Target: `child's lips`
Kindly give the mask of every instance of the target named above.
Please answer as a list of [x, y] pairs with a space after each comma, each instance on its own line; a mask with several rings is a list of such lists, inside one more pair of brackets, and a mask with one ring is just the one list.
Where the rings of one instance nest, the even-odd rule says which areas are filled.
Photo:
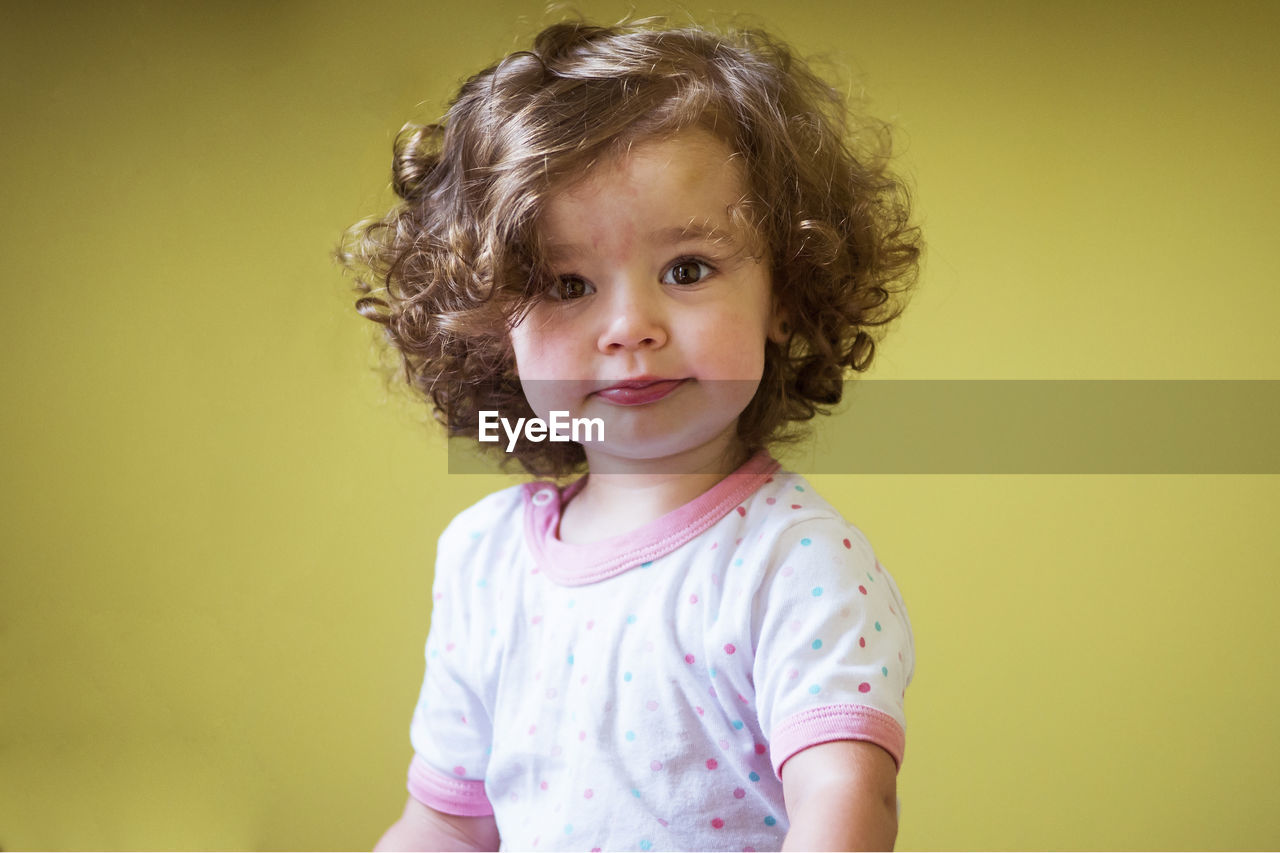
[[647, 377], [641, 377], [633, 380], [628, 380], [595, 392], [593, 394], [615, 404], [629, 406], [640, 405], [655, 402], [666, 397], [687, 381], [686, 379], [662, 379]]

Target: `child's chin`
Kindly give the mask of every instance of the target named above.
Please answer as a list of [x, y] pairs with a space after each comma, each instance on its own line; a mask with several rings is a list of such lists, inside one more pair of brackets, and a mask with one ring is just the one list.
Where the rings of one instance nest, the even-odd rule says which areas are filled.
[[704, 473], [711, 469], [737, 464], [740, 453], [732, 439], [736, 432], [736, 420], [725, 427], [712, 430], [610, 436], [606, 425], [607, 441], [585, 445], [590, 469], [620, 466], [643, 468], [645, 473], [681, 474]]

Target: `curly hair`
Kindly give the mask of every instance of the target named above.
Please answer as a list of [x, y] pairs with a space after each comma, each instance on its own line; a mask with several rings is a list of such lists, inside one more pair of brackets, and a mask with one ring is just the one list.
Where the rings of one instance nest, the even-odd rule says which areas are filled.
[[[748, 197], [739, 211], [768, 252], [775, 298], [790, 324], [787, 344], [766, 343], [765, 371], [755, 397], [738, 420], [738, 437], [748, 451], [800, 436], [799, 425], [840, 401], [847, 370], [866, 371], [873, 359], [877, 331], [900, 313], [918, 270], [920, 230], [911, 223], [908, 190], [891, 169], [888, 125], [865, 116], [852, 120], [843, 97], [780, 42], [758, 30], [715, 33], [699, 28], [670, 29], [650, 19], [617, 26], [598, 26], [580, 21], [555, 24], [538, 34], [530, 50], [513, 53], [465, 82], [442, 121], [404, 127], [394, 144], [393, 187], [402, 201], [383, 218], [362, 221], [348, 230], [338, 256], [356, 278], [358, 313], [386, 327], [386, 336], [401, 356], [408, 383], [428, 399], [450, 435], [478, 436], [479, 411], [496, 409], [510, 416], [533, 417], [514, 369], [508, 331], [554, 282], [541, 253], [536, 223], [550, 195], [629, 143], [703, 126], [722, 139], [745, 165]], [[586, 458], [581, 444], [522, 440], [511, 454], [531, 474], [561, 476], [582, 468]]]

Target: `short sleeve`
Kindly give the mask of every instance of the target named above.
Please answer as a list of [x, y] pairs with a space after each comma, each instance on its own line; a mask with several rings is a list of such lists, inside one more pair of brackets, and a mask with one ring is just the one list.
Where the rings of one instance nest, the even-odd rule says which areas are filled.
[[811, 746], [838, 740], [868, 741], [883, 747], [900, 766], [905, 746], [904, 695], [915, 664], [911, 631], [903, 602], [894, 581], [880, 565], [862, 533], [840, 518], [810, 518], [788, 527], [777, 540], [769, 576], [756, 602], [758, 647], [753, 669], [760, 723], [769, 742], [773, 768], [780, 778], [782, 765], [795, 754]]
[[431, 625], [426, 645], [426, 673], [410, 729], [415, 755], [409, 770], [408, 789], [413, 798], [438, 811], [461, 816], [480, 816], [494, 813], [483, 787], [492, 738], [490, 718], [476, 683], [479, 638], [468, 614], [473, 611], [465, 597], [465, 583], [459, 572], [467, 565], [466, 540], [459, 542], [452, 524], [439, 541], [433, 596]]

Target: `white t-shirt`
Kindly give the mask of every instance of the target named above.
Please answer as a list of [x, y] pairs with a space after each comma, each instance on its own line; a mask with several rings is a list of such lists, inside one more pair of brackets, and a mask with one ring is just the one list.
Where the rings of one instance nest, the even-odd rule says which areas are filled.
[[504, 849], [777, 850], [788, 828], [779, 773], [786, 759], [811, 745], [845, 739], [875, 742], [901, 763], [904, 743], [903, 697], [914, 663], [910, 628], [900, 594], [863, 536], [797, 475], [779, 472], [776, 461], [762, 453], [693, 502], [630, 533], [586, 545], [565, 544], [556, 537], [561, 510], [583, 481], [561, 490], [549, 483], [530, 483], [493, 494], [457, 516], [439, 540], [426, 676], [410, 730], [415, 754], [408, 786], [413, 797], [441, 812], [463, 815], [494, 814]]

